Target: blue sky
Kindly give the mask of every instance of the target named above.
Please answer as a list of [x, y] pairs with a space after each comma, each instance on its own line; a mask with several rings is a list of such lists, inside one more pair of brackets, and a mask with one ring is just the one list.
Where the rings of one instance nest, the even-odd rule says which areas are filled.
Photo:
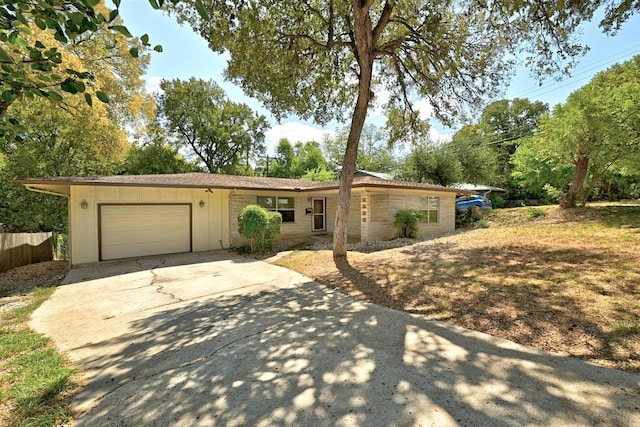
[[[223, 79], [223, 71], [227, 61], [223, 56], [213, 53], [202, 38], [193, 32], [188, 25], [180, 26], [175, 19], [151, 8], [147, 1], [141, 0], [123, 1], [120, 10], [124, 23], [133, 34], [139, 36], [145, 33], [149, 34], [151, 45], [160, 44], [164, 47], [162, 53], [153, 53], [146, 79], [148, 88], [153, 91], [162, 79], [187, 79], [192, 76], [217, 82], [234, 102], [243, 102], [248, 104], [256, 111], [267, 116], [273, 127], [267, 134], [267, 145], [272, 149], [280, 138], [287, 137], [292, 141], [316, 139], [321, 140], [324, 133], [333, 133], [336, 127], [335, 123], [323, 128], [310, 122], [304, 122], [294, 117], [288, 118], [278, 124], [266, 109], [258, 102], [245, 96], [241, 89]], [[588, 82], [596, 72], [604, 70], [614, 63], [628, 60], [634, 55], [640, 53], [640, 15], [636, 15], [624, 25], [621, 31], [614, 37], [608, 37], [602, 34], [596, 23], [590, 23], [583, 27], [581, 40], [591, 47], [589, 53], [580, 59], [571, 76], [560, 81], [546, 80], [541, 86], [529, 76], [528, 70], [519, 69], [503, 97], [510, 99], [517, 97], [539, 100], [553, 105], [564, 102], [569, 94]], [[431, 136], [435, 139], [446, 138], [453, 131], [432, 120], [433, 132]], [[370, 119], [376, 121], [375, 113], [370, 112]], [[426, 111], [428, 106], [424, 105]]]

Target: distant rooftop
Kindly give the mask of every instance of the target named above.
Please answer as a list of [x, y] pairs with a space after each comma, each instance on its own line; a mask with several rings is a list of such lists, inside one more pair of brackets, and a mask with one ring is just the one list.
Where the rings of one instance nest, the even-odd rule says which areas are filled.
[[502, 188], [486, 185], [477, 184], [463, 183], [455, 184], [450, 186], [451, 188], [469, 191], [484, 192], [499, 192], [506, 193], [508, 190]]
[[385, 180], [393, 180], [394, 178], [391, 174], [380, 172], [376, 172], [364, 170], [356, 170], [355, 175], [355, 177], [370, 176]]

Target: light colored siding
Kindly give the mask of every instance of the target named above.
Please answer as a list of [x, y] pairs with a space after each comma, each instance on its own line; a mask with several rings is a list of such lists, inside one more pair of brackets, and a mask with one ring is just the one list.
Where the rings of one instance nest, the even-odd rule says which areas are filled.
[[326, 204], [327, 216], [326, 223], [327, 229], [327, 233], [333, 233], [335, 226], [335, 219], [337, 207], [337, 195], [328, 195], [326, 198]]
[[347, 230], [348, 237], [352, 240], [360, 240], [361, 236], [361, 196], [357, 194], [352, 194], [351, 196], [349, 208], [349, 214]]
[[[230, 224], [231, 239], [233, 246], [240, 246], [248, 244], [248, 241], [238, 234], [238, 216], [244, 207], [251, 204], [257, 204], [257, 196], [285, 197], [294, 197], [295, 222], [286, 222], [281, 224], [281, 232], [275, 239], [295, 238], [312, 235], [312, 222], [313, 216], [310, 214], [306, 214], [306, 209], [312, 207], [312, 197], [321, 197], [317, 195], [313, 196], [306, 193], [305, 194], [286, 192], [247, 192], [245, 191], [236, 193], [231, 196]], [[327, 215], [327, 228], [332, 227], [333, 215]]]
[[[353, 192], [350, 203], [348, 227], [347, 231], [350, 241], [365, 240], [388, 240], [397, 237], [397, 231], [393, 224], [395, 212], [401, 209], [420, 209], [420, 197], [435, 196], [440, 198], [439, 215], [439, 222], [435, 224], [420, 224], [419, 236], [455, 230], [455, 195], [451, 193], [442, 193], [392, 189], [375, 192]], [[302, 195], [294, 193], [296, 217], [295, 223], [282, 223], [282, 233], [276, 239], [282, 239], [309, 236], [315, 234], [311, 230], [312, 215], [305, 215], [305, 209], [311, 207], [312, 197], [322, 197], [322, 195], [306, 193]], [[231, 196], [231, 240], [234, 246], [240, 246], [249, 243], [237, 233], [237, 217], [242, 208], [249, 204], [255, 204], [258, 196], [277, 196], [286, 197], [292, 195], [285, 192], [239, 192]], [[326, 197], [327, 209], [327, 232], [319, 234], [332, 234], [335, 226], [335, 217], [337, 205], [337, 195], [331, 194]]]
[[389, 222], [389, 194], [372, 194], [370, 197], [370, 202], [371, 222]]
[[[71, 253], [71, 265], [79, 265], [97, 262], [99, 257], [98, 220], [98, 204], [111, 203], [131, 204], [144, 206], [151, 203], [186, 203], [192, 206], [192, 215], [193, 251], [202, 251], [218, 249], [230, 246], [229, 219], [229, 190], [215, 190], [208, 192], [202, 189], [110, 186], [70, 186], [69, 210]], [[87, 203], [87, 209], [81, 209], [81, 203], [84, 199]], [[149, 222], [155, 221], [155, 216], [149, 216]], [[204, 204], [201, 208], [200, 201]]]
[[367, 240], [386, 240], [394, 238], [396, 236], [396, 232], [393, 226], [393, 215], [390, 211], [389, 198], [389, 194], [372, 194], [369, 198], [370, 220], [368, 230]]
[[[283, 223], [280, 238], [298, 237], [316, 234], [332, 234], [334, 229], [337, 204], [337, 195], [336, 191], [322, 192], [236, 191], [216, 189], [209, 191], [203, 189], [112, 186], [87, 186], [75, 185], [70, 187], [69, 210], [71, 253], [71, 264], [76, 265], [98, 262], [99, 253], [98, 224], [98, 204], [111, 203], [127, 203], [141, 205], [156, 203], [187, 203], [191, 205], [192, 218], [193, 251], [203, 251], [243, 245], [247, 242], [237, 233], [237, 217], [243, 206], [257, 203], [257, 196], [272, 196], [295, 197], [295, 223]], [[439, 220], [438, 224], [420, 224], [420, 235], [455, 230], [455, 195], [451, 193], [428, 192], [417, 190], [387, 189], [361, 189], [353, 189], [349, 211], [348, 232], [350, 241], [363, 239], [370, 240], [392, 239], [398, 233], [393, 226], [393, 216], [398, 209], [419, 209], [420, 197], [435, 196], [440, 197]], [[312, 207], [312, 197], [326, 197], [326, 232], [312, 233], [312, 215], [307, 215], [305, 210]], [[362, 223], [363, 201], [366, 197], [366, 223]], [[81, 209], [81, 203], [84, 199], [87, 203], [87, 209]]]
[[232, 194], [230, 202], [230, 227], [231, 243], [234, 247], [238, 247], [247, 244], [247, 240], [242, 237], [238, 232], [238, 217], [241, 211], [245, 206], [257, 203], [257, 196], [253, 195], [246, 195]]
[[420, 198], [430, 196], [439, 197], [438, 223], [432, 224], [420, 223], [418, 237], [423, 237], [432, 234], [446, 232], [455, 230], [455, 193], [442, 193], [432, 192], [434, 193], [409, 194], [395, 193], [389, 195], [390, 216], [391, 226], [393, 222], [393, 217], [398, 210], [407, 209], [412, 209], [417, 210], [421, 209]]

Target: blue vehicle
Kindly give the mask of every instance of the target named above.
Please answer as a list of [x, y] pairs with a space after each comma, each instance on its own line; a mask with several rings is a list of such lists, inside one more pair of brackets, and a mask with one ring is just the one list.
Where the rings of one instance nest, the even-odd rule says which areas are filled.
[[473, 206], [477, 206], [484, 210], [485, 209], [491, 209], [492, 205], [491, 201], [486, 198], [482, 196], [476, 195], [466, 196], [459, 197], [456, 201], [456, 209], [466, 211], [469, 207]]

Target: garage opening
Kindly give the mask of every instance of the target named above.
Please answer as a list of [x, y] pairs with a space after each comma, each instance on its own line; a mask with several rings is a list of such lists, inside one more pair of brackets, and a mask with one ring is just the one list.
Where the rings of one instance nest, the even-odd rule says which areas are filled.
[[99, 251], [99, 260], [106, 260], [175, 253], [192, 252], [192, 204], [98, 204]]

